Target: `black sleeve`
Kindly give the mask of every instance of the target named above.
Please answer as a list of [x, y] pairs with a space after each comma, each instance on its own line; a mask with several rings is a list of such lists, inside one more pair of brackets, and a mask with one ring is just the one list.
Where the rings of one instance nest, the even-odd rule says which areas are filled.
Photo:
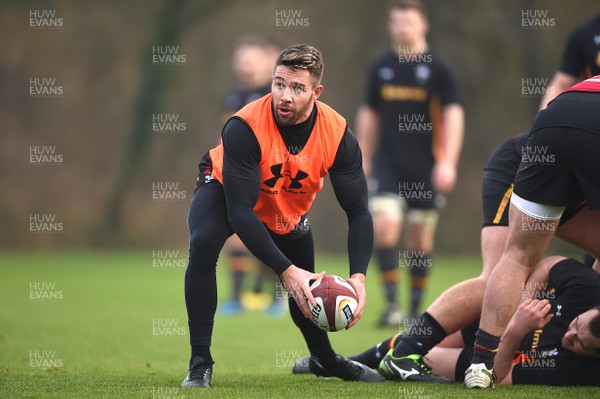
[[564, 308], [573, 313], [573, 317], [593, 306], [600, 304], [600, 274], [589, 267], [574, 259], [565, 259], [553, 266], [549, 273], [549, 285], [555, 289], [556, 296], [560, 296]]
[[570, 34], [564, 49], [561, 60], [559, 70], [567, 74], [578, 77], [583, 74], [586, 64], [584, 54], [581, 47], [580, 29], [576, 29]]
[[223, 174], [257, 182], [260, 182], [260, 171], [259, 164], [261, 157], [261, 150], [257, 139], [249, 126], [243, 121], [236, 117], [229, 119], [224, 128], [222, 133], [222, 137], [226, 158], [224, 159]]
[[334, 162], [329, 171], [331, 179], [333, 185], [341, 186], [354, 183], [364, 178], [364, 172], [362, 168], [362, 154], [356, 138], [352, 131], [347, 127], [338, 148]]
[[461, 86], [458, 75], [452, 65], [444, 59], [442, 59], [437, 63], [438, 68], [435, 80], [435, 85], [434, 92], [438, 94], [440, 98], [440, 104], [442, 107], [454, 103], [463, 104], [464, 102]]
[[[259, 167], [260, 151], [257, 140], [247, 125], [238, 119], [232, 118], [227, 124], [223, 132], [224, 159], [223, 172], [223, 184], [228, 213], [228, 219], [231, 226], [251, 252], [256, 257], [274, 270], [280, 276], [292, 263], [275, 245], [267, 230], [253, 210], [258, 198], [260, 187], [260, 171]], [[253, 146], [248, 134], [257, 142]]]
[[357, 273], [362, 273], [366, 275], [367, 268], [373, 249], [373, 224], [371, 215], [368, 209], [367, 185], [362, 166], [362, 155], [356, 139], [352, 132], [347, 128], [338, 148], [333, 165], [329, 170], [330, 177], [336, 198], [348, 217], [348, 244], [350, 275]]
[[369, 106], [374, 109], [379, 109], [382, 102], [380, 86], [380, 81], [378, 75], [378, 65], [374, 64], [370, 68], [367, 82], [365, 103]]

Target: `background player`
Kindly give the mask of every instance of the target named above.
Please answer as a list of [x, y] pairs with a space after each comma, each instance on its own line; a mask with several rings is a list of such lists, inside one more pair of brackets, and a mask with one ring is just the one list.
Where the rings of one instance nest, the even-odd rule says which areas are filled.
[[370, 201], [370, 208], [374, 218], [375, 240], [375, 252], [380, 269], [387, 306], [380, 320], [380, 326], [398, 326], [402, 319], [397, 303], [399, 255], [398, 246], [403, 219], [402, 206], [406, 208], [405, 250], [402, 254], [403, 264], [409, 266], [411, 278], [411, 316], [418, 315], [430, 268], [441, 196], [453, 189], [456, 178], [456, 170], [463, 139], [464, 113], [458, 80], [453, 69], [445, 59], [429, 49], [426, 38], [428, 23], [423, 5], [417, 0], [402, 0], [395, 3], [390, 10], [388, 26], [394, 47], [374, 63], [369, 75], [366, 101], [357, 112], [357, 134], [363, 153], [363, 165], [375, 195]]
[[600, 13], [573, 30], [569, 37], [563, 52], [559, 68], [554, 75], [544, 95], [540, 104], [540, 109], [544, 109], [553, 98], [560, 93], [580, 81], [600, 74]]
[[[223, 106], [223, 124], [227, 121], [233, 114], [249, 103], [269, 93], [271, 88], [271, 80], [274, 64], [281, 49], [279, 45], [273, 41], [258, 35], [244, 35], [237, 40], [232, 59], [232, 68], [237, 79], [237, 88], [226, 96]], [[268, 306], [269, 297], [262, 293], [265, 278], [275, 278], [273, 271], [261, 263], [257, 272], [253, 291], [242, 296], [244, 278], [250, 269], [253, 258], [237, 235], [233, 234], [227, 241], [226, 248], [230, 262], [232, 299], [223, 302], [219, 307], [219, 314], [237, 314], [243, 312], [245, 308], [263, 308]], [[284, 296], [280, 289], [280, 285], [276, 283], [271, 305], [268, 310], [268, 314], [279, 314], [285, 310]]]

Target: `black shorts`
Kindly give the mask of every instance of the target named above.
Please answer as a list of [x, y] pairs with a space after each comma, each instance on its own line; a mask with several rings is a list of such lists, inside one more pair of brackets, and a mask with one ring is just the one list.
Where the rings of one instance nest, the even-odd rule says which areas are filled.
[[527, 134], [521, 134], [513, 138], [509, 139], [495, 150], [490, 157], [484, 169], [482, 188], [483, 220], [483, 226], [508, 226], [508, 210], [513, 187], [514, 178], [517, 172], [521, 159], [521, 147], [526, 142]]
[[587, 93], [575, 92], [561, 95], [544, 110], [540, 112], [534, 121], [523, 155], [522, 161], [515, 179], [514, 192], [524, 199], [545, 205], [578, 207], [585, 199], [589, 208], [595, 210], [600, 210], [600, 158], [597, 153], [600, 146], [600, 93]]
[[378, 195], [384, 193], [398, 195], [406, 204], [409, 209], [429, 210], [440, 208], [439, 204], [443, 202], [443, 198], [432, 189], [431, 177], [433, 166], [429, 161], [424, 161], [414, 165], [409, 168], [400, 167], [394, 162], [390, 160], [386, 160], [381, 158], [375, 159], [374, 170], [374, 175], [376, 182], [376, 191]]
[[[508, 211], [511, 197], [513, 190], [513, 183], [521, 161], [522, 153], [522, 147], [526, 145], [527, 139], [527, 134], [521, 134], [508, 140], [497, 148], [490, 157], [485, 167], [483, 176], [482, 189], [483, 219], [483, 227], [492, 226], [508, 226]], [[564, 211], [560, 221], [560, 225], [573, 217], [585, 204], [580, 204], [575, 207], [569, 207]]]

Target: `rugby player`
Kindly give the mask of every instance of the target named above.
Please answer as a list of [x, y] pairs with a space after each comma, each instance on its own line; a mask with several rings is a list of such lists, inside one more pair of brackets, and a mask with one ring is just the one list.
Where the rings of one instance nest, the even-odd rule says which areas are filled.
[[[522, 294], [522, 301], [503, 335], [494, 366], [500, 384], [556, 385], [560, 386], [579, 385], [600, 385], [600, 285], [600, 274], [577, 260], [554, 256], [543, 260], [528, 281]], [[461, 331], [451, 335], [430, 351], [424, 361], [424, 366], [438, 376], [436, 382], [462, 381], [473, 350], [474, 335], [478, 324], [476, 320]], [[394, 336], [358, 355], [349, 357], [375, 369], [388, 349], [397, 345], [398, 336]], [[414, 370], [404, 368], [399, 376], [385, 375], [390, 379], [421, 381], [422, 374]], [[458, 315], [461, 309], [456, 307], [452, 314]], [[410, 329], [424, 329], [419, 324]]]
[[[485, 287], [490, 274], [500, 258], [508, 235], [508, 207], [513, 188], [513, 182], [522, 158], [522, 152], [527, 140], [527, 135], [523, 133], [506, 141], [493, 152], [484, 169], [482, 188], [483, 218], [483, 227], [481, 233], [481, 246], [483, 266], [481, 275], [454, 285], [441, 294], [427, 310], [410, 324], [419, 328], [411, 328], [394, 340], [394, 346], [379, 355], [380, 372], [389, 379], [416, 380], [430, 382], [446, 382], [433, 374], [423, 361], [424, 356], [449, 335], [465, 327], [480, 315]], [[594, 227], [587, 222], [591, 211], [582, 204], [564, 211], [556, 236], [583, 249], [591, 248], [600, 243], [600, 237], [592, 231]], [[419, 373], [409, 373], [416, 369]]]
[[[516, 176], [509, 211], [509, 229], [506, 246], [486, 285], [480, 324], [476, 337], [471, 365], [465, 375], [465, 385], [469, 388], [487, 388], [493, 386], [493, 366], [501, 336], [520, 302], [520, 289], [534, 269], [555, 233], [560, 219], [566, 207], [577, 207], [585, 200], [589, 209], [586, 222], [592, 233], [589, 237], [582, 231], [579, 235], [594, 242], [600, 223], [600, 161], [596, 155], [600, 144], [600, 75], [577, 84], [560, 94], [543, 110], [539, 112], [534, 120], [526, 144], [527, 154], [523, 158]], [[598, 258], [600, 244], [592, 242], [590, 248], [583, 248]], [[552, 159], [538, 159], [533, 155], [543, 153], [552, 156]]]
[[200, 183], [193, 197], [188, 217], [190, 254], [185, 276], [185, 296], [190, 334], [191, 354], [188, 374], [181, 385], [185, 387], [206, 387], [210, 385], [214, 363], [210, 350], [215, 311], [217, 303], [215, 270], [218, 256], [227, 238], [235, 232], [251, 252], [277, 274], [290, 294], [289, 306], [291, 317], [303, 335], [311, 354], [310, 367], [315, 374], [355, 381], [379, 382], [384, 379], [371, 369], [336, 354], [329, 341], [327, 333], [314, 325], [309, 318], [311, 314], [308, 303], [317, 305], [309, 287], [309, 280], [321, 278], [326, 272], [315, 274], [313, 237], [306, 215], [318, 191], [322, 188], [325, 175], [329, 174], [336, 198], [348, 217], [349, 281], [358, 294], [358, 306], [348, 329], [361, 319], [365, 302], [365, 276], [373, 244], [373, 224], [368, 208], [366, 180], [364, 176], [360, 149], [344, 118], [318, 99], [322, 92], [323, 61], [321, 53], [312, 46], [302, 44], [289, 47], [280, 53], [274, 68], [271, 93], [247, 105], [228, 120], [223, 129], [221, 144], [209, 151], [200, 163]]
[[[399, 257], [410, 272], [411, 297], [410, 316], [418, 316], [431, 269], [438, 212], [444, 201], [443, 194], [453, 190], [463, 137], [464, 116], [462, 94], [455, 71], [448, 61], [429, 48], [427, 41], [428, 22], [424, 7], [419, 0], [401, 0], [394, 3], [390, 10], [388, 26], [394, 47], [374, 63], [369, 73], [366, 100], [357, 113], [357, 135], [363, 154], [363, 166], [374, 195], [369, 201], [374, 223], [375, 239], [375, 255], [380, 268], [386, 307], [379, 321], [380, 326], [399, 326], [403, 318], [398, 306]], [[406, 220], [405, 251], [399, 254], [398, 247], [404, 216]]]

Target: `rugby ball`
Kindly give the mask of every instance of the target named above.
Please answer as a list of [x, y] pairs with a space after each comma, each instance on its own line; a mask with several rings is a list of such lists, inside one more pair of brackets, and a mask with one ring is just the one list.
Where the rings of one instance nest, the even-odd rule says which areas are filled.
[[312, 315], [311, 320], [316, 326], [325, 331], [334, 332], [344, 329], [353, 319], [355, 311], [358, 305], [358, 300], [356, 292], [353, 288], [346, 280], [339, 276], [333, 275], [326, 275], [313, 283], [310, 287], [313, 295], [318, 305], [314, 307], [309, 302], [309, 306]]

